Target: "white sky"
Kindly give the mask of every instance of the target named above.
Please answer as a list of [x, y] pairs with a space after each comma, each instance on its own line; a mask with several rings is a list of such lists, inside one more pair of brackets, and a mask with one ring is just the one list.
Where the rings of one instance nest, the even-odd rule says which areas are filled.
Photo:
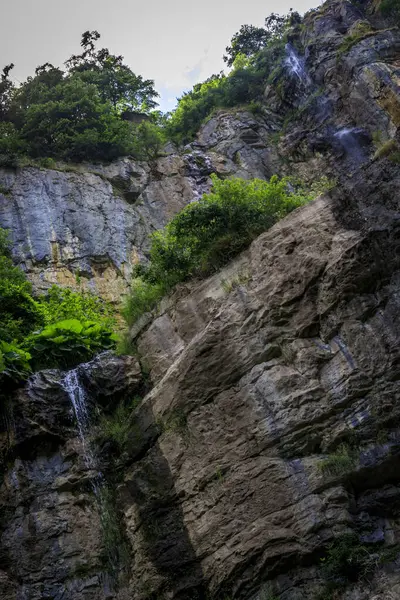
[[0, 68], [11, 62], [16, 63], [11, 75], [21, 81], [34, 72], [35, 67], [48, 61], [59, 67], [71, 54], [80, 52], [80, 35], [86, 30], [97, 29], [100, 33], [99, 47], [108, 47], [112, 53], [123, 55], [126, 63], [138, 74], [155, 81], [156, 87], [161, 96], [160, 108], [165, 111], [174, 107], [177, 95], [224, 68], [222, 56], [233, 34], [244, 24], [263, 25], [265, 17], [272, 12], [286, 13], [291, 8], [303, 12], [320, 4], [320, 0], [224, 0], [175, 0], [151, 2], [132, 0], [0, 0], [1, 15], [0, 30]]

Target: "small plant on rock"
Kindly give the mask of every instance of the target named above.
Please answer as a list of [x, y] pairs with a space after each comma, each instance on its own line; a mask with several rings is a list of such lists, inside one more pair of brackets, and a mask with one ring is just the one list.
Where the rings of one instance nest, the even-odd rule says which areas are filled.
[[318, 466], [320, 470], [324, 475], [333, 476], [337, 476], [349, 472], [356, 465], [357, 459], [357, 455], [355, 451], [344, 444], [341, 444], [336, 451], [321, 462]]

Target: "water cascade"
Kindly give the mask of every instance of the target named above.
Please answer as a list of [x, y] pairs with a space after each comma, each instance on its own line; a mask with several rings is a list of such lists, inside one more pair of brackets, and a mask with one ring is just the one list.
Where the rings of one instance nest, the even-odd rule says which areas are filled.
[[348, 158], [357, 163], [362, 162], [365, 158], [365, 152], [360, 140], [365, 136], [363, 129], [357, 128], [349, 128], [345, 127], [337, 131], [333, 136], [345, 153]]
[[304, 57], [300, 57], [291, 43], [287, 43], [285, 47], [286, 56], [285, 60], [285, 64], [288, 68], [290, 72], [296, 76], [304, 85], [309, 85], [311, 81], [305, 67], [305, 61]]
[[90, 420], [87, 401], [87, 395], [85, 390], [80, 381], [79, 376], [78, 369], [73, 369], [66, 374], [62, 382], [63, 387], [70, 399], [76, 419], [79, 435], [81, 441], [84, 459], [87, 469], [96, 473], [91, 479], [91, 484], [97, 499], [99, 499], [100, 491], [103, 481], [103, 476], [97, 467], [96, 463], [96, 459], [88, 439], [88, 435], [90, 427]]

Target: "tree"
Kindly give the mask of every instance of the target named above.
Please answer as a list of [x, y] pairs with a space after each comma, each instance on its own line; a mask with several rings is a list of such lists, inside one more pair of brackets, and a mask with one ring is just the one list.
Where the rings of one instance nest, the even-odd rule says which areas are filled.
[[97, 31], [87, 31], [82, 35], [81, 46], [85, 49], [81, 55], [74, 55], [65, 63], [70, 74], [79, 74], [83, 81], [94, 84], [98, 87], [101, 98], [105, 102], [109, 101], [119, 114], [127, 110], [138, 110], [147, 112], [157, 106], [155, 99], [158, 95], [154, 88], [154, 80], [144, 80], [140, 75], [136, 75], [127, 65], [123, 64], [123, 57], [119, 55], [112, 55], [106, 47], [96, 51], [95, 42], [101, 37]]
[[7, 119], [11, 101], [14, 88], [13, 84], [9, 77], [10, 71], [14, 68], [14, 64], [12, 63], [3, 68], [0, 81], [0, 121], [3, 121]]
[[223, 55], [223, 59], [230, 68], [232, 66], [238, 54], [242, 54], [248, 57], [253, 55], [266, 45], [270, 37], [270, 33], [266, 29], [253, 26], [254, 25], [242, 25], [239, 31], [231, 38], [231, 46], [226, 46], [226, 51], [227, 55]]
[[80, 161], [87, 159], [111, 160], [119, 156], [129, 154], [132, 148], [131, 125], [119, 118], [109, 103], [103, 101], [96, 86], [85, 82], [78, 76], [70, 76], [43, 95], [42, 101], [32, 105], [26, 108], [24, 123], [21, 129], [21, 135], [23, 139], [29, 146], [31, 155], [39, 157], [44, 156]]

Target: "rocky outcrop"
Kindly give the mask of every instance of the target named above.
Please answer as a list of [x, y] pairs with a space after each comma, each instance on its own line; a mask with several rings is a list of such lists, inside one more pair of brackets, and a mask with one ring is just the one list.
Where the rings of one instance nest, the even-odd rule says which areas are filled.
[[[400, 597], [400, 461], [400, 170], [398, 154], [372, 158], [371, 138], [398, 143], [398, 86], [399, 34], [371, 10], [371, 4], [335, 0], [310, 13], [292, 37], [286, 53], [295, 53], [265, 91], [265, 104], [255, 116], [243, 110], [221, 111], [204, 125], [196, 142], [181, 150], [167, 146], [165, 155], [149, 165], [126, 159], [110, 165], [86, 165], [72, 169], [1, 171], [0, 224], [12, 229], [15, 256], [40, 290], [53, 282], [96, 290], [116, 303], [125, 291], [135, 262], [145, 259], [151, 231], [163, 226], [177, 211], [209, 189], [211, 171], [222, 176], [267, 177], [277, 172], [313, 181], [325, 173], [339, 180], [335, 188], [266, 231], [237, 259], [207, 280], [182, 284], [130, 332], [139, 357], [118, 358], [107, 352], [69, 374], [49, 370], [37, 374], [2, 407], [0, 505], [0, 600], [161, 600], [329, 600], [394, 600]], [[340, 539], [353, 556], [346, 563], [338, 550], [333, 560], [328, 547]], [[109, 419], [113, 441], [99, 442], [98, 430], [104, 419]]]
[[[101, 600], [114, 597], [112, 590], [114, 585], [110, 577], [110, 557], [108, 553], [110, 534], [115, 545], [122, 542], [115, 540], [115, 508], [108, 505], [111, 492], [98, 474], [99, 465], [88, 459], [88, 444], [77, 433], [73, 403], [65, 383], [65, 373], [53, 369], [36, 374], [28, 382], [27, 388], [18, 392], [12, 399], [12, 404], [1, 407], [0, 453], [2, 460], [0, 494], [0, 599], [5, 600], [51, 600]], [[133, 357], [117, 358], [105, 353], [92, 362], [78, 368], [78, 376], [87, 384], [81, 388], [88, 391], [88, 409], [94, 413], [94, 403], [100, 398], [117, 403], [121, 396], [137, 392], [141, 380], [137, 363]], [[109, 378], [104, 386], [105, 375]], [[101, 388], [101, 393], [93, 393]]]
[[115, 302], [126, 292], [134, 265], [146, 257], [151, 232], [164, 226], [168, 220], [188, 203], [197, 199], [211, 187], [209, 175], [270, 178], [275, 173], [297, 177], [311, 183], [323, 175], [339, 178], [369, 159], [374, 150], [371, 146], [372, 136], [381, 143], [393, 138], [400, 123], [399, 76], [400, 33], [370, 10], [369, 4], [336, 0], [307, 15], [303, 25], [294, 30], [281, 66], [266, 88], [264, 102], [254, 115], [242, 109], [220, 110], [202, 127], [195, 142], [182, 149], [167, 146], [163, 156], [151, 162], [137, 162], [127, 158], [108, 165], [58, 165], [56, 170], [28, 167], [14, 171], [0, 170], [0, 226], [11, 229], [14, 256], [27, 272], [37, 289], [44, 289], [53, 283], [92, 290]]
[[[168, 220], [188, 203], [199, 198], [210, 186], [210, 173], [214, 172], [223, 177], [231, 176], [268, 178], [275, 173], [300, 177], [308, 183], [324, 174], [336, 178], [343, 172], [352, 171], [370, 156], [372, 135], [383, 142], [394, 137], [400, 120], [398, 56], [400, 52], [400, 34], [398, 28], [390, 28], [364, 7], [340, 0], [336, 0], [307, 15], [303, 26], [294, 32], [279, 74], [266, 88], [265, 103], [255, 116], [243, 110], [220, 111], [202, 127], [197, 140], [182, 150], [167, 146], [165, 155], [150, 163], [136, 162], [128, 158], [109, 165], [59, 166], [59, 170], [24, 168], [15, 172], [0, 170], [0, 226], [11, 229], [14, 257], [25, 269], [38, 290], [55, 283], [80, 288], [89, 288], [116, 303], [126, 291], [134, 265], [145, 259], [151, 232], [164, 226]], [[290, 64], [301, 64], [301, 70], [292, 70]]]
[[[243, 111], [238, 116], [221, 114], [217, 121], [218, 125], [228, 121], [229, 127], [224, 141], [219, 140], [222, 147], [229, 146], [230, 150], [225, 156], [217, 148], [205, 151], [212, 143], [191, 145], [182, 154], [173, 150], [151, 163], [139, 163], [127, 158], [110, 165], [59, 166], [59, 170], [28, 167], [16, 171], [0, 170], [0, 226], [10, 230], [15, 260], [24, 268], [37, 290], [44, 290], [53, 283], [79, 289], [89, 289], [114, 302], [119, 302], [127, 290], [135, 264], [144, 259], [149, 246], [149, 234], [162, 227], [187, 204], [197, 199], [210, 188], [210, 172], [216, 172], [224, 176], [235, 174], [248, 178], [270, 176], [273, 172], [266, 162], [266, 150], [258, 144], [254, 149], [252, 139], [242, 139], [252, 128], [263, 129], [263, 125]], [[239, 151], [244, 155], [246, 164], [240, 166], [236, 163]]]
[[[9, 457], [0, 494], [2, 505], [2, 570], [0, 598], [126, 599], [173, 598], [181, 599], [230, 598], [259, 600], [273, 595], [281, 600], [312, 600], [327, 588], [320, 560], [332, 540], [354, 530], [370, 560], [367, 580], [351, 582], [335, 597], [352, 600], [395, 597], [400, 585], [396, 560], [400, 538], [398, 503], [400, 364], [399, 344], [400, 214], [397, 200], [400, 182], [400, 169], [385, 158], [361, 171], [331, 193], [298, 210], [258, 238], [242, 256], [207, 281], [183, 285], [164, 303], [164, 307], [136, 337], [138, 352], [154, 387], [130, 416], [130, 433], [121, 456], [100, 453], [98, 467], [103, 473], [106, 489], [114, 489], [113, 512], [118, 515], [126, 560], [112, 571], [105, 555], [103, 506], [91, 487], [98, 476], [72, 426], [72, 406], [57, 371], [39, 373], [14, 400], [13, 417], [16, 427], [4, 452]], [[97, 412], [102, 404], [108, 410], [128, 390], [131, 395], [142, 385], [135, 359], [117, 360], [107, 353], [81, 369], [80, 378]]]
[[[323, 548], [337, 536], [355, 527], [371, 553], [379, 552], [379, 542], [393, 548], [400, 541], [398, 524], [399, 412], [399, 323], [400, 241], [398, 196], [400, 171], [388, 162], [373, 165], [352, 179], [347, 185], [292, 214], [259, 238], [241, 258], [209, 280], [178, 289], [167, 307], [137, 339], [139, 351], [155, 385], [139, 410], [153, 413], [153, 421], [164, 425], [145, 456], [126, 469], [122, 495], [126, 526], [135, 558], [130, 593], [139, 600], [150, 596], [132, 583], [139, 580], [160, 597], [203, 598], [205, 588], [212, 598], [262, 598], [263, 581], [272, 582], [275, 595], [281, 599], [314, 598], [325, 583], [317, 567]], [[344, 598], [373, 598], [373, 583], [365, 592], [365, 583], [344, 594]], [[378, 595], [385, 579], [382, 574], [376, 589]], [[400, 580], [388, 576], [389, 588]], [[163, 546], [175, 540], [170, 552]]]

